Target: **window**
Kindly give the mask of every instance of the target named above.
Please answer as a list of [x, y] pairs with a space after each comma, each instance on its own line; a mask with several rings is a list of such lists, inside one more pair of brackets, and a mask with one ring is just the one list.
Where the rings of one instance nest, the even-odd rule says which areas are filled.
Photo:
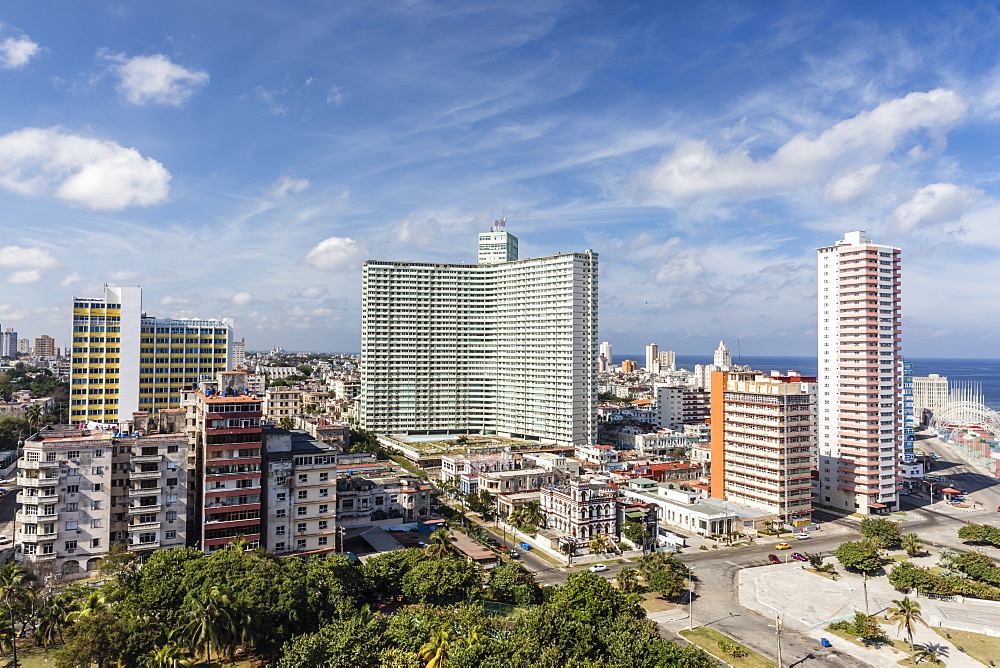
[[96, 548], [100, 547], [101, 543], [101, 539], [99, 538], [95, 538], [91, 540], [91, 546], [92, 548]]
[[286, 517], [286, 510], [284, 509], [279, 509], [275, 511], [275, 517], [278, 518], [282, 518]]
[[296, 541], [296, 548], [300, 550], [305, 549], [306, 547], [307, 541], [304, 539], [300, 539]]
[[103, 484], [101, 483], [95, 483], [93, 487], [93, 491], [98, 491], [98, 492], [103, 490]]
[[49, 452], [51, 453], [46, 453], [46, 456], [45, 461], [49, 462], [53, 462], [57, 460], [57, 455], [53, 452]]
[[279, 502], [285, 502], [286, 500], [286, 493], [282, 492], [276, 494], [276, 501]]
[[71, 460], [74, 460], [79, 459], [80, 455], [80, 451], [76, 450], [72, 451], [68, 451], [67, 454], [67, 458]]
[[176, 494], [167, 494], [166, 497], [166, 502], [168, 503], [172, 503], [177, 501], [178, 497]]
[[285, 535], [285, 526], [283, 525], [279, 525], [275, 527], [275, 535]]
[[178, 445], [168, 445], [167, 448], [167, 452], [170, 453], [177, 453], [178, 451]]
[[307, 524], [303, 522], [297, 524], [297, 531], [302, 532], [306, 531], [307, 529]]
[[327, 513], [328, 511], [328, 505], [326, 504], [321, 504], [318, 509], [321, 514], [323, 513]]
[[47, 543], [42, 546], [42, 555], [54, 554], [54, 543]]
[[276, 542], [275, 545], [275, 549], [277, 550], [281, 550], [285, 549], [285, 542], [283, 541], [281, 542]]
[[167, 539], [174, 539], [178, 536], [176, 530], [168, 530], [167, 532], [166, 530], [164, 537]]
[[92, 467], [92, 475], [103, 475], [103, 468], [105, 467], [99, 466], [95, 466], [97, 467]]
[[319, 474], [319, 480], [322, 482], [328, 481], [329, 477], [329, 473], [325, 472], [323, 472]]
[[68, 530], [76, 530], [78, 527], [78, 522], [76, 521], [67, 521], [65, 525], [65, 529]]
[[167, 511], [166, 514], [166, 519], [169, 521], [178, 519], [177, 518], [177, 512], [175, 511]]
[[303, 483], [308, 482], [308, 475], [306, 474], [299, 474], [298, 477], [298, 481], [299, 483]]
[[328, 497], [329, 495], [329, 489], [327, 488], [321, 488], [319, 491], [319, 496], [322, 497]]
[[100, 510], [102, 507], [102, 501], [98, 500], [94, 500], [93, 502], [92, 500], [92, 509], [95, 510]]
[[176, 486], [179, 479], [175, 478], [168, 478], [167, 477], [166, 482], [168, 486]]
[[66, 541], [65, 544], [65, 548], [67, 551], [74, 550], [77, 548], [77, 541], [73, 540], [71, 541]]
[[93, 453], [93, 457], [102, 457], [104, 453], [102, 449], [95, 449]]
[[323, 520], [318, 522], [318, 529], [321, 530], [326, 530], [328, 527], [328, 522], [325, 520]]
[[100, 528], [102, 524], [102, 520], [100, 519], [92, 519], [91, 522], [91, 528]]
[[72, 503], [67, 503], [65, 509], [66, 512], [73, 512], [78, 510], [78, 503], [76, 502], [70, 502]]
[[308, 490], [298, 490], [297, 493], [297, 498], [300, 499], [306, 499], [308, 496]]
[[308, 507], [302, 506], [297, 508], [297, 515], [302, 516], [306, 515], [308, 511]]

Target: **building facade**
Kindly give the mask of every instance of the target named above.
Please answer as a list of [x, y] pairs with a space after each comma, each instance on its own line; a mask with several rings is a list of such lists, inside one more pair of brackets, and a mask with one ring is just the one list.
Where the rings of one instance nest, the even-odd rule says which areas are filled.
[[359, 410], [362, 427], [382, 433], [483, 433], [569, 445], [593, 442], [596, 432], [597, 377], [593, 362], [597, 354], [598, 254], [590, 251], [538, 258], [476, 265], [367, 261], [363, 267], [361, 389]]
[[754, 373], [716, 371], [712, 383], [712, 418], [711, 497], [729, 501], [770, 514], [785, 523], [810, 519], [813, 487], [812, 472], [815, 450], [814, 416], [816, 392], [815, 378], [795, 376], [768, 377]]
[[102, 298], [74, 298], [70, 418], [72, 422], [92, 422], [121, 425], [130, 420], [133, 413], [140, 410], [151, 412], [180, 407], [180, 388], [230, 368], [231, 325], [221, 320], [177, 320], [146, 317], [142, 311], [141, 287], [106, 287]]
[[897, 467], [902, 453], [900, 321], [900, 248], [873, 243], [862, 231], [853, 231], [835, 245], [818, 249], [818, 344], [819, 370], [818, 411], [819, 503], [862, 514], [882, 512], [897, 506]]
[[56, 357], [56, 352], [55, 339], [50, 336], [44, 334], [35, 339], [33, 353], [37, 357], [41, 358]]
[[13, 358], [19, 356], [18, 345], [18, 333], [11, 328], [7, 328], [6, 330], [0, 333], [0, 358], [6, 357]]
[[569, 537], [579, 540], [589, 540], [599, 535], [608, 536], [617, 533], [615, 491], [602, 484], [577, 479], [573, 479], [563, 486], [544, 487], [540, 494], [540, 503], [547, 527], [563, 533]]

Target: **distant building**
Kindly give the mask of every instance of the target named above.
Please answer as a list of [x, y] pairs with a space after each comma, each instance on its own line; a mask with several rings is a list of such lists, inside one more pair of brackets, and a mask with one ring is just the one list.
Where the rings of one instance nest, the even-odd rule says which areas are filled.
[[302, 412], [302, 391], [283, 387], [266, 389], [263, 411], [266, 418], [273, 421], [278, 421], [285, 417], [290, 417], [298, 415]]
[[607, 342], [602, 342], [599, 347], [598, 371], [602, 373], [609, 373], [613, 371], [614, 367], [612, 343]]
[[518, 238], [505, 231], [505, 219], [495, 221], [490, 232], [480, 233], [478, 243], [478, 264], [489, 264], [516, 261], [518, 257]]
[[31, 352], [30, 344], [30, 340], [26, 338], [22, 338], [17, 340], [17, 352], [20, 354], [27, 354]]
[[934, 412], [939, 410], [949, 403], [949, 386], [947, 377], [936, 374], [930, 374], [926, 376], [912, 376], [913, 390], [913, 413], [918, 416], [925, 410]]
[[587, 541], [599, 535], [609, 536], [617, 533], [616, 519], [615, 490], [601, 483], [572, 479], [566, 485], [543, 488], [540, 493], [540, 505], [545, 518], [546, 527], [563, 533], [569, 538], [577, 540]]
[[621, 366], [622, 373], [634, 373], [637, 369], [637, 362], [633, 360], [623, 360]]
[[720, 341], [719, 347], [715, 350], [713, 358], [713, 364], [719, 371], [728, 371], [732, 365], [732, 359], [731, 354], [724, 341]]
[[19, 357], [18, 346], [18, 342], [17, 333], [12, 328], [8, 328], [0, 334], [0, 358], [6, 357], [11, 358]]
[[232, 369], [240, 369], [245, 368], [246, 361], [245, 354], [245, 339], [243, 337], [238, 341], [233, 341], [232, 346]]
[[659, 373], [659, 353], [658, 344], [652, 343], [647, 345], [645, 351], [646, 355], [645, 364], [645, 369], [647, 373]]
[[44, 334], [34, 340], [34, 348], [33, 353], [35, 356], [40, 358], [55, 357], [56, 353], [55, 340], [49, 336]]

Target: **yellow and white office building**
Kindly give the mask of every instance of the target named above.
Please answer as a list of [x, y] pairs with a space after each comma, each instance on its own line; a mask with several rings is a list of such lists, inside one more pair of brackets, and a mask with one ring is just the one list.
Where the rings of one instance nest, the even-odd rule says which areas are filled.
[[231, 370], [232, 328], [228, 320], [166, 319], [150, 317], [143, 312], [141, 287], [106, 287], [102, 298], [73, 298], [72, 364], [70, 418], [72, 422], [93, 422], [118, 425], [131, 419], [135, 411], [156, 412], [163, 409], [180, 407], [180, 387], [197, 383], [203, 376], [214, 377], [216, 372]]

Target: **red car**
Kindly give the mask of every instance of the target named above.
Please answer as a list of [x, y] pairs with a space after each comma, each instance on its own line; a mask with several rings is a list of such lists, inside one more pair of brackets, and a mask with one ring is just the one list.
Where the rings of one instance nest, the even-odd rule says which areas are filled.
[[780, 558], [777, 555], [773, 554], [768, 554], [768, 559], [771, 564], [778, 564], [782, 563]]
[[804, 554], [798, 553], [793, 553], [790, 555], [792, 559], [799, 561], [808, 561], [808, 558], [803, 555]]

